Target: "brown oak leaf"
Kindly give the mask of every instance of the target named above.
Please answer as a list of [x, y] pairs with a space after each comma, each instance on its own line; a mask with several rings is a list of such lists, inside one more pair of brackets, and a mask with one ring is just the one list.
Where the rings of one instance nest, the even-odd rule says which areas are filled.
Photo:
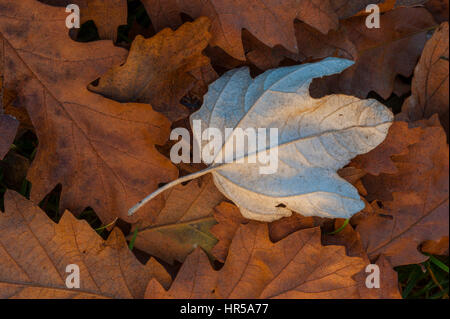
[[213, 215], [217, 223], [211, 229], [211, 233], [217, 238], [217, 242], [211, 251], [211, 254], [218, 260], [223, 263], [224, 263], [227, 256], [230, 245], [234, 236], [240, 225], [250, 221], [244, 218], [240, 212], [239, 208], [233, 204], [226, 202], [222, 202], [216, 207], [215, 207]]
[[214, 209], [224, 198], [222, 194], [216, 188], [210, 176], [206, 176], [201, 179], [192, 181], [185, 185], [179, 185], [163, 193], [165, 201], [165, 206], [153, 215], [146, 216], [139, 228], [135, 243], [135, 247], [161, 259], [171, 264], [176, 260], [182, 262], [196, 247], [200, 247], [209, 252], [217, 242], [217, 240], [210, 231], [211, 227], [217, 222], [212, 215]]
[[[231, 1], [199, 0], [142, 0], [156, 29], [160, 30], [165, 27], [178, 27], [181, 23], [180, 13], [184, 13], [195, 19], [201, 16], [208, 16], [212, 22], [212, 37], [211, 46], [219, 46], [236, 59], [245, 60], [244, 50], [241, 38], [241, 29], [246, 29], [269, 47], [280, 45], [293, 52], [297, 52], [293, 23], [296, 18], [303, 21], [325, 34], [330, 30], [338, 27], [339, 19], [348, 17], [362, 9], [368, 4], [367, 0], [352, 1], [310, 0], [277, 0], [264, 3], [257, 0], [235, 0]], [[381, 1], [370, 1], [376, 3]]]
[[[38, 151], [26, 178], [32, 183], [31, 198], [38, 203], [58, 184], [62, 185], [60, 210], [68, 209], [77, 215], [89, 206], [93, 208], [106, 225], [118, 216], [127, 221], [135, 221], [140, 217], [129, 218], [127, 210], [148, 193], [158, 188], [158, 184], [172, 180], [179, 175], [174, 165], [157, 151], [154, 144], [163, 145], [169, 136], [170, 122], [163, 116], [144, 104], [121, 104], [88, 91], [86, 86], [115, 64], [123, 61], [128, 51], [113, 46], [108, 40], [80, 44], [70, 39], [65, 24], [66, 13], [64, 8], [47, 6], [34, 0], [15, 2], [0, 0], [0, 40], [5, 49], [5, 87], [18, 92], [18, 103], [26, 108], [35, 128], [39, 141]], [[163, 206], [162, 200], [157, 200], [142, 211], [143, 216]]]
[[165, 291], [155, 280], [151, 281], [147, 289], [146, 298], [153, 298], [298, 298], [312, 298], [316, 299], [327, 298], [359, 298], [358, 284], [352, 277], [362, 270], [365, 266], [363, 259], [356, 257], [347, 257], [344, 246], [322, 246], [320, 240], [320, 228], [308, 229], [296, 232], [274, 244], [269, 240], [267, 224], [253, 222], [240, 226], [233, 240], [225, 265], [220, 271], [216, 271], [211, 267], [205, 254], [199, 249], [193, 252], [186, 260], [169, 290]]
[[[299, 45], [299, 52], [316, 59], [331, 55], [347, 58], [351, 55], [356, 64], [340, 74], [326, 78], [316, 80], [312, 88], [313, 94], [318, 96], [334, 93], [343, 93], [365, 98], [370, 91], [375, 91], [384, 99], [388, 99], [394, 89], [395, 80], [397, 75], [408, 77], [412, 75], [417, 60], [421, 53], [427, 38], [427, 31], [436, 25], [430, 13], [425, 8], [397, 8], [380, 16], [380, 28], [366, 28], [365, 17], [355, 17], [341, 22], [341, 26], [337, 32], [331, 32], [326, 36], [312, 30], [297, 30]], [[303, 24], [296, 24], [297, 28], [303, 28]], [[315, 46], [319, 49], [312, 50]]]
[[[366, 284], [366, 280], [369, 274], [366, 270], [366, 268], [362, 269], [355, 277], [358, 282], [359, 293], [361, 298], [366, 299], [400, 299], [401, 295], [399, 291], [397, 273], [390, 264], [388, 260], [382, 255], [377, 260], [375, 264], [379, 267], [380, 283], [380, 288], [368, 288]], [[347, 255], [353, 257], [358, 257], [363, 258], [367, 266], [371, 263], [367, 255], [364, 250], [360, 235], [350, 224], [349, 224], [340, 231], [336, 233], [326, 233], [322, 235], [322, 242], [326, 245], [342, 245], [346, 247]], [[336, 231], [342, 227], [345, 220], [341, 219], [336, 219], [334, 227]]]
[[377, 147], [371, 151], [363, 155], [359, 155], [351, 161], [350, 165], [363, 170], [372, 175], [379, 175], [380, 173], [391, 174], [395, 174], [398, 170], [391, 158], [391, 156], [406, 153], [408, 152], [408, 146], [417, 143], [421, 134], [420, 128], [408, 129], [408, 123], [404, 122], [394, 122], [390, 128], [386, 139]]
[[422, 130], [419, 142], [410, 146], [407, 154], [391, 156], [398, 170], [397, 174], [381, 174], [377, 176], [368, 175], [363, 178], [364, 183], [368, 191], [368, 200], [377, 199], [383, 202], [385, 214], [371, 214], [357, 221], [357, 230], [360, 234], [366, 251], [372, 261], [381, 254], [385, 255], [393, 266], [422, 262], [428, 258], [419, 252], [419, 248], [422, 243], [431, 240], [440, 240], [443, 236], [448, 236], [449, 218], [448, 207], [449, 185], [449, 151], [445, 133], [436, 116], [425, 122], [416, 123]]
[[412, 84], [412, 94], [405, 102], [402, 107], [402, 113], [397, 117], [402, 120], [415, 121], [429, 118], [435, 113], [439, 114], [440, 120], [448, 135], [449, 132], [449, 26], [447, 21], [437, 29], [431, 38], [427, 43], [422, 53], [422, 55], [415, 69]]
[[133, 42], [126, 63], [115, 67], [102, 76], [97, 84], [88, 86], [90, 90], [121, 102], [137, 102], [150, 103], [157, 111], [161, 112], [173, 121], [187, 117], [189, 113], [187, 108], [180, 103], [181, 98], [195, 85], [195, 79], [191, 72], [209, 65], [209, 59], [201, 53], [207, 46], [211, 36], [209, 32], [210, 22], [208, 18], [202, 17], [193, 22], [188, 22], [182, 25], [178, 30], [174, 31], [168, 28], [163, 30], [153, 37], [146, 39], [138, 35]]
[[[17, 193], [9, 190], [5, 196], [5, 213], [0, 213], [0, 298], [108, 298], [143, 298], [148, 281], [153, 278], [166, 287], [170, 286], [171, 278], [161, 265], [153, 259], [143, 266], [134, 256], [129, 249], [121, 231], [115, 227], [105, 242], [85, 221], [77, 220], [70, 212], [66, 211], [57, 225], [37, 206]], [[78, 266], [81, 280], [79, 289], [69, 289], [66, 285], [67, 272], [66, 267], [74, 264]]]

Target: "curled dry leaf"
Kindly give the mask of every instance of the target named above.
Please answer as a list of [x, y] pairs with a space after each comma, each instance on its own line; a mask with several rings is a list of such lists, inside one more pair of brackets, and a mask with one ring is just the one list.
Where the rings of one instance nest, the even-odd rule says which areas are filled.
[[[211, 172], [216, 185], [221, 192], [239, 207], [244, 217], [262, 221], [271, 221], [290, 215], [292, 210], [306, 216], [337, 217], [349, 217], [364, 208], [364, 203], [360, 200], [357, 190], [338, 175], [336, 171], [346, 165], [354, 156], [370, 151], [383, 141], [392, 122], [393, 115], [385, 106], [373, 99], [364, 100], [344, 95], [332, 95], [316, 100], [309, 95], [309, 85], [314, 78], [337, 73], [351, 65], [352, 61], [330, 58], [320, 62], [270, 70], [252, 80], [247, 67], [228, 72], [210, 86], [202, 108], [191, 116], [191, 127], [196, 127], [194, 121], [199, 120], [202, 133], [208, 128], [218, 129], [224, 138], [212, 158], [212, 162], [208, 168], [181, 178], [164, 186], [131, 209], [131, 214], [159, 193], [175, 185]], [[238, 131], [254, 128], [278, 128], [278, 141], [269, 146], [258, 143], [253, 150], [247, 145], [234, 145]], [[267, 169], [267, 164], [261, 164], [255, 159], [264, 153], [266, 159], [271, 158], [277, 165], [273, 171], [261, 174], [261, 169]], [[194, 142], [204, 154], [208, 143], [194, 130]], [[227, 133], [226, 128], [231, 128], [233, 133]], [[275, 159], [271, 152], [276, 152]]]
[[88, 21], [93, 20], [95, 23], [100, 39], [107, 39], [115, 41], [117, 39], [118, 27], [127, 24], [127, 0], [41, 0], [39, 1], [51, 5], [62, 6], [66, 6], [70, 4], [77, 4], [80, 8], [80, 23], [82, 24]]
[[[156, 189], [159, 184], [177, 177], [178, 173], [174, 165], [157, 151], [154, 144], [163, 145], [169, 136], [170, 123], [164, 116], [152, 110], [148, 104], [121, 104], [88, 91], [86, 86], [115, 64], [124, 61], [127, 51], [113, 46], [111, 41], [99, 41], [87, 43], [77, 43], [69, 38], [65, 22], [67, 14], [64, 8], [48, 6], [34, 0], [12, 1], [0, 0], [0, 11], [7, 13], [0, 16], [0, 40], [5, 52], [5, 87], [18, 92], [18, 103], [26, 108], [35, 128], [39, 141], [38, 151], [26, 178], [32, 183], [31, 198], [38, 203], [58, 184], [62, 185], [60, 208], [69, 210], [76, 214], [80, 213], [88, 206], [93, 208], [106, 225], [118, 216], [132, 222], [127, 213], [128, 208], [150, 191]], [[157, 200], [146, 209], [147, 214], [161, 207], [163, 201]]]
[[313, 299], [336, 298], [359, 298], [358, 283], [352, 278], [365, 267], [364, 259], [357, 257], [347, 257], [344, 246], [322, 246], [320, 240], [320, 228], [315, 228], [299, 231], [274, 244], [269, 239], [267, 225], [254, 222], [245, 225], [241, 225], [235, 235], [225, 264], [220, 271], [213, 270], [205, 254], [199, 249], [192, 253], [186, 260], [169, 290], [164, 290], [156, 280], [152, 280], [147, 289], [146, 298], [279, 298]]
[[[166, 287], [170, 286], [171, 278], [161, 265], [152, 258], [144, 267], [134, 256], [129, 249], [121, 231], [115, 228], [105, 242], [85, 221], [78, 220], [67, 210], [56, 225], [40, 208], [13, 191], [8, 191], [5, 196], [5, 213], [0, 213], [0, 298], [138, 298], [143, 298], [148, 281], [153, 278]], [[79, 289], [69, 289], [66, 285], [67, 272], [66, 267], [74, 263], [79, 266], [81, 278]]]
[[295, 18], [303, 21], [325, 34], [330, 30], [338, 27], [339, 19], [351, 16], [364, 8], [367, 4], [381, 2], [374, 0], [343, 1], [317, 0], [274, 0], [265, 3], [257, 0], [235, 0], [231, 1], [199, 0], [142, 0], [156, 29], [159, 30], [165, 27], [178, 27], [181, 23], [180, 13], [184, 13], [193, 18], [197, 18], [201, 16], [208, 16], [212, 22], [212, 31], [213, 37], [211, 45], [220, 47], [236, 59], [245, 60], [244, 50], [241, 39], [241, 29], [246, 29], [268, 46], [281, 45], [293, 52], [297, 52], [293, 25]]
[[448, 235], [449, 173], [449, 151], [445, 133], [436, 116], [427, 122], [416, 123], [421, 129], [420, 141], [410, 146], [408, 153], [394, 156], [392, 158], [398, 170], [397, 174], [381, 174], [377, 176], [366, 175], [363, 180], [369, 194], [368, 200], [377, 199], [383, 201], [385, 214], [371, 214], [357, 221], [357, 230], [360, 234], [365, 248], [372, 261], [381, 254], [385, 255], [393, 266], [422, 262], [428, 258], [419, 252], [419, 248], [422, 243], [431, 240], [437, 241]]
[[415, 121], [430, 118], [433, 114], [437, 113], [444, 128], [448, 135], [449, 131], [449, 26], [447, 21], [437, 29], [424, 48], [422, 55], [415, 69], [412, 84], [412, 94], [405, 102], [402, 107], [402, 113], [397, 117], [402, 120]]
[[209, 253], [216, 244], [217, 240], [211, 232], [211, 227], [217, 223], [213, 215], [213, 210], [224, 198], [214, 185], [211, 176], [206, 176], [200, 179], [192, 181], [185, 185], [179, 185], [162, 194], [164, 198], [165, 203], [164, 207], [153, 215], [145, 216], [141, 224], [136, 225], [139, 229], [135, 243], [135, 247], [161, 259], [173, 265], [175, 259], [181, 263], [196, 247], [200, 247]]
[[121, 102], [137, 102], [150, 103], [154, 109], [166, 115], [170, 120], [175, 121], [187, 117], [189, 113], [187, 108], [179, 103], [181, 98], [192, 88], [196, 81], [192, 74], [193, 70], [198, 72], [201, 67], [206, 67], [212, 72], [209, 59], [201, 53], [206, 47], [211, 37], [209, 32], [210, 22], [208, 18], [202, 17], [191, 23], [185, 23], [176, 31], [165, 29], [149, 39], [145, 39], [141, 36], [137, 36], [133, 42], [126, 63], [111, 69], [99, 79], [98, 84], [90, 85], [89, 89], [94, 92], [100, 93], [105, 96]]

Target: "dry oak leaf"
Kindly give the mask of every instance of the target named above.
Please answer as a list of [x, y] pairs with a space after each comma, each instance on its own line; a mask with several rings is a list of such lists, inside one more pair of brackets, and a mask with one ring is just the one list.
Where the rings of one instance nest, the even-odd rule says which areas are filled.
[[[399, 291], [397, 273], [390, 264], [388, 260], [382, 255], [377, 260], [375, 264], [379, 266], [380, 270], [380, 288], [375, 289], [367, 287], [366, 282], [368, 274], [365, 268], [360, 271], [355, 277], [358, 282], [359, 293], [361, 298], [366, 299], [400, 299], [401, 295]], [[347, 255], [351, 257], [361, 257], [367, 266], [371, 263], [364, 250], [360, 235], [349, 223], [347, 226], [337, 233], [322, 233], [322, 243], [325, 245], [342, 245], [346, 247]], [[345, 220], [341, 219], [335, 219], [335, 230], [339, 229], [343, 224]]]
[[394, 266], [423, 262], [427, 257], [419, 252], [419, 248], [422, 243], [430, 240], [437, 241], [449, 234], [449, 178], [449, 152], [445, 133], [438, 121], [436, 115], [427, 122], [418, 123], [423, 131], [419, 142], [410, 146], [407, 154], [393, 156], [392, 158], [399, 172], [395, 174], [381, 174], [377, 176], [366, 175], [363, 180], [369, 194], [368, 199], [380, 199], [384, 205], [385, 214], [371, 214], [357, 221], [357, 230], [360, 234], [366, 251], [372, 261], [381, 254], [385, 255]]
[[146, 294], [146, 298], [250, 298], [324, 299], [329, 298], [359, 298], [358, 283], [352, 278], [366, 266], [362, 258], [356, 257], [347, 257], [344, 246], [322, 246], [320, 239], [320, 228], [308, 229], [296, 232], [274, 244], [270, 241], [266, 224], [252, 222], [248, 224], [240, 226], [235, 235], [225, 264], [220, 271], [213, 270], [205, 254], [199, 248], [186, 259], [173, 283], [168, 291], [164, 290], [156, 280], [150, 281]]
[[394, 89], [395, 80], [398, 75], [409, 77], [413, 74], [414, 68], [425, 44], [427, 39], [427, 31], [436, 25], [435, 21], [429, 12], [423, 8], [399, 8], [380, 15], [380, 28], [366, 28], [365, 17], [355, 17], [341, 22], [339, 30], [331, 32], [325, 36], [313, 30], [304, 28], [304, 24], [296, 23], [299, 51], [305, 56], [316, 59], [332, 55], [355, 60], [355, 65], [338, 75], [316, 81], [319, 88], [315, 88], [320, 94], [312, 92], [313, 96], [335, 93], [342, 93], [354, 95], [365, 99], [370, 91], [374, 91], [387, 101]]
[[165, 27], [178, 27], [182, 22], [180, 13], [184, 13], [193, 18], [197, 18], [201, 16], [208, 16], [212, 22], [212, 37], [211, 45], [220, 47], [236, 59], [245, 60], [244, 50], [241, 39], [241, 29], [246, 29], [268, 46], [281, 45], [293, 52], [297, 52], [293, 23], [295, 19], [301, 20], [325, 34], [330, 30], [338, 28], [339, 18], [349, 17], [363, 8], [369, 3], [380, 2], [363, 0], [355, 1], [307, 0], [274, 0], [266, 3], [256, 0], [234, 0], [230, 1], [210, 0], [142, 0], [155, 27], [158, 31]]
[[200, 247], [209, 252], [217, 242], [217, 240], [210, 231], [212, 226], [216, 224], [217, 222], [212, 214], [215, 207], [224, 200], [223, 196], [214, 185], [211, 176], [206, 176], [200, 179], [192, 181], [185, 185], [179, 185], [162, 194], [165, 201], [164, 207], [153, 216], [144, 216], [143, 223], [139, 225], [139, 230], [135, 242], [135, 247], [161, 259], [168, 263], [173, 264], [175, 260], [182, 262], [196, 247]]
[[115, 41], [117, 39], [118, 27], [127, 24], [127, 0], [41, 0], [39, 1], [50, 5], [61, 6], [65, 7], [70, 4], [77, 4], [80, 8], [80, 25], [90, 20], [95, 22], [100, 39], [106, 39]]
[[[0, 0], [0, 38], [5, 49], [5, 86], [18, 93], [19, 104], [26, 108], [35, 128], [39, 141], [38, 150], [27, 177], [32, 184], [31, 199], [40, 202], [56, 185], [61, 184], [62, 188], [60, 207], [77, 214], [90, 205], [106, 225], [118, 216], [130, 222], [137, 220], [126, 215], [128, 208], [150, 191], [156, 189], [159, 184], [177, 177], [178, 172], [171, 162], [157, 151], [154, 144], [162, 145], [167, 141], [170, 130], [170, 121], [144, 104], [121, 104], [88, 91], [86, 86], [115, 64], [124, 60], [128, 51], [113, 46], [111, 41], [99, 41], [88, 43], [77, 43], [70, 39], [65, 24], [66, 13], [64, 8], [47, 6], [35, 0], [14, 1]], [[148, 213], [163, 206], [162, 199], [158, 199], [142, 213]]]
[[213, 215], [217, 223], [211, 228], [211, 232], [217, 240], [216, 244], [211, 251], [211, 255], [215, 257], [220, 262], [224, 263], [228, 253], [229, 247], [234, 237], [236, 232], [241, 224], [247, 223], [250, 221], [243, 217], [238, 208], [234, 205], [230, 203], [224, 201], [215, 207]]
[[[118, 298], [143, 298], [147, 283], [154, 278], [164, 286], [170, 286], [171, 278], [161, 265], [153, 259], [143, 266], [130, 251], [121, 231], [115, 227], [105, 242], [85, 221], [77, 220], [68, 210], [64, 213], [57, 225], [37, 206], [17, 193], [8, 190], [5, 196], [5, 213], [0, 213], [0, 298]], [[66, 267], [72, 264], [80, 266], [80, 289], [69, 289], [66, 285]]]
[[397, 117], [402, 120], [415, 121], [430, 117], [435, 113], [439, 114], [440, 120], [448, 135], [449, 132], [449, 27], [448, 22], [444, 22], [435, 32], [431, 38], [426, 44], [421, 57], [415, 69], [412, 84], [412, 94], [404, 103], [402, 107], [402, 113]]
[[387, 137], [377, 148], [365, 154], [358, 156], [351, 161], [350, 165], [353, 167], [358, 168], [372, 175], [379, 175], [380, 173], [391, 174], [395, 174], [398, 170], [390, 156], [403, 154], [408, 152], [408, 146], [409, 146], [418, 142], [421, 134], [421, 128], [411, 129], [408, 128], [408, 123], [404, 122], [394, 122], [390, 128]]
[[209, 66], [209, 58], [202, 54], [212, 36], [209, 32], [210, 22], [208, 18], [202, 17], [195, 21], [183, 24], [178, 30], [174, 31], [168, 28], [163, 30], [149, 39], [145, 39], [141, 36], [137, 36], [132, 44], [129, 55], [125, 64], [116, 66], [103, 75], [97, 84], [88, 86], [90, 90], [121, 102], [137, 102], [150, 103], [154, 109], [166, 115], [170, 120], [175, 121], [187, 117], [189, 113], [187, 108], [180, 103], [181, 98], [193, 87], [196, 81], [195, 77], [190, 73], [200, 68]]
[[[339, 73], [353, 63], [345, 59], [329, 58], [319, 62], [269, 70], [252, 80], [247, 67], [229, 71], [211, 85], [200, 110], [190, 116], [191, 127], [195, 127], [195, 121], [200, 122], [200, 130], [194, 130], [194, 150], [208, 150], [208, 142], [195, 132], [203, 132], [208, 128], [219, 130], [224, 139], [211, 155], [212, 161], [208, 168], [186, 176], [167, 184], [141, 201], [130, 210], [130, 214], [163, 191], [181, 183], [209, 173], [213, 174], [215, 186], [239, 207], [244, 217], [261, 221], [271, 221], [290, 215], [292, 210], [306, 216], [337, 217], [349, 217], [365, 207], [355, 188], [337, 175], [336, 171], [346, 165], [354, 156], [370, 151], [383, 141], [393, 118], [391, 111], [374, 99], [363, 100], [345, 95], [332, 95], [316, 100], [309, 95], [309, 85], [314, 78]], [[279, 138], [269, 146], [259, 143], [252, 148], [246, 143], [235, 143], [239, 131], [258, 128], [277, 128]], [[268, 166], [255, 160], [263, 153], [266, 159], [271, 158], [277, 165], [273, 171], [261, 173]], [[232, 132], [227, 134], [227, 128], [231, 128]]]

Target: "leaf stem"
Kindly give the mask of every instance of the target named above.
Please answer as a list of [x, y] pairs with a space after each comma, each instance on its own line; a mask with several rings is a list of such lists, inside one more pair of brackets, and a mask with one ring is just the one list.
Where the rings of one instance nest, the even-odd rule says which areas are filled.
[[128, 215], [131, 216], [143, 206], [158, 195], [166, 190], [171, 188], [184, 182], [186, 182], [202, 176], [215, 170], [223, 165], [215, 165], [217, 166], [212, 166], [203, 170], [181, 177], [173, 181], [168, 183], [162, 187], [161, 187], [140, 201], [128, 211]]

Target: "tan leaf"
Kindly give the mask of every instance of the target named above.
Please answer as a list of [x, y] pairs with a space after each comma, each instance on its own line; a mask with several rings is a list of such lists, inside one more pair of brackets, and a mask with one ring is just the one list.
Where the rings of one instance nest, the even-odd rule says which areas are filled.
[[[135, 258], [129, 249], [121, 231], [115, 228], [105, 242], [85, 221], [77, 220], [70, 212], [66, 211], [57, 225], [50, 220], [40, 208], [13, 191], [8, 191], [5, 196], [5, 213], [0, 214], [0, 298], [142, 298], [147, 284], [153, 277], [164, 286], [169, 287], [172, 279], [165, 270], [155, 260], [151, 260], [144, 266]], [[70, 275], [66, 271], [66, 267], [72, 264], [78, 265], [80, 270], [80, 289], [69, 289], [66, 285], [66, 278]]]
[[[86, 86], [116, 63], [123, 61], [128, 51], [113, 46], [108, 40], [80, 44], [70, 39], [64, 22], [67, 15], [64, 8], [48, 6], [33, 0], [15, 1], [0, 0], [0, 10], [8, 15], [0, 15], [0, 36], [5, 53], [5, 87], [18, 92], [18, 103], [26, 108], [35, 127], [39, 142], [38, 151], [28, 174], [28, 179], [32, 184], [31, 198], [38, 203], [58, 184], [62, 185], [60, 208], [78, 214], [88, 206], [94, 209], [106, 225], [118, 216], [127, 221], [137, 220], [127, 215], [127, 209], [148, 192], [157, 188], [159, 183], [166, 182], [176, 177], [178, 172], [171, 162], [156, 150], [155, 144], [163, 145], [169, 136], [170, 122], [146, 104], [120, 104], [88, 91]], [[162, 200], [157, 200], [142, 213], [149, 213], [162, 206]]]
[[89, 89], [94, 92], [100, 93], [105, 96], [121, 102], [139, 102], [150, 103], [157, 111], [161, 112], [171, 120], [176, 121], [189, 115], [188, 109], [179, 103], [181, 99], [194, 85], [196, 80], [190, 72], [209, 65], [209, 59], [201, 53], [206, 47], [211, 37], [209, 31], [210, 23], [208, 18], [202, 17], [192, 23], [188, 22], [181, 26], [177, 31], [173, 31], [168, 28], [160, 32], [153, 37], [146, 39], [138, 35], [133, 42], [126, 63], [111, 69], [99, 79], [98, 84], [90, 85]]
[[364, 259], [357, 257], [348, 257], [345, 253], [345, 248], [341, 246], [322, 246], [320, 240], [320, 228], [315, 228], [299, 231], [274, 244], [269, 239], [267, 225], [252, 222], [239, 228], [234, 238], [224, 267], [219, 271], [214, 271], [210, 265], [204, 253], [198, 249], [187, 258], [168, 292], [158, 286], [157, 282], [152, 280], [147, 290], [146, 297], [151, 298], [284, 298], [312, 298], [316, 299], [331, 298], [355, 298], [359, 297], [358, 284], [352, 277], [365, 267]]
[[210, 229], [216, 222], [213, 216], [213, 209], [225, 198], [215, 187], [210, 176], [205, 176], [203, 179], [191, 181], [186, 185], [180, 185], [163, 194], [165, 201], [165, 206], [153, 216], [146, 216], [139, 230], [135, 243], [135, 247], [172, 264], [176, 260], [180, 262], [184, 261], [187, 255], [191, 253], [196, 247], [200, 247], [209, 252], [217, 242], [217, 239], [211, 234]]

